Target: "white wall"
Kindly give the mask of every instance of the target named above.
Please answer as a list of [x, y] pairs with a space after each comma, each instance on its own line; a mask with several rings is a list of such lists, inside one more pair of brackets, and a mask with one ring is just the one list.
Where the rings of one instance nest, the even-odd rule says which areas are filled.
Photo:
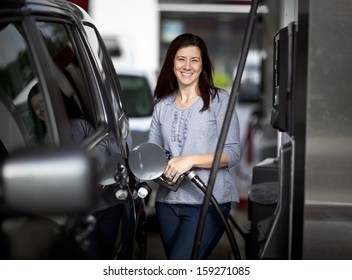
[[90, 0], [89, 5], [89, 13], [93, 19], [101, 35], [114, 35], [118, 36], [126, 43], [130, 46], [132, 56], [133, 64], [138, 67], [155, 71], [158, 69], [159, 43], [159, 21], [158, 0]]

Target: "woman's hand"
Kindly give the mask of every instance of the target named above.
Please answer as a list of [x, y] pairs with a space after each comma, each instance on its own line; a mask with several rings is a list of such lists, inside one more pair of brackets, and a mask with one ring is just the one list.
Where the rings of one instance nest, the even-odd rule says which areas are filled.
[[[207, 154], [197, 154], [182, 156], [174, 157], [170, 159], [166, 168], [165, 167], [164, 176], [168, 182], [176, 183], [177, 179], [183, 174], [187, 171], [194, 167], [207, 169], [211, 168], [213, 161], [214, 157], [214, 153]], [[228, 166], [228, 161], [226, 155], [223, 153], [221, 157], [220, 164], [220, 168]]]
[[179, 177], [184, 173], [189, 170], [193, 167], [193, 159], [192, 155], [187, 155], [189, 156], [184, 156], [174, 157], [169, 160], [167, 167], [166, 167], [164, 172], [164, 176], [166, 180], [172, 183], [176, 183]]

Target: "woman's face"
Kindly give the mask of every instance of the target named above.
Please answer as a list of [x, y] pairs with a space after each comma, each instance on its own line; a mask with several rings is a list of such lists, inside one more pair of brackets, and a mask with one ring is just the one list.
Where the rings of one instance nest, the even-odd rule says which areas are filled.
[[46, 111], [42, 96], [40, 93], [33, 95], [31, 99], [31, 105], [36, 115], [40, 120], [45, 121], [47, 120]]
[[180, 86], [198, 85], [199, 76], [202, 70], [202, 65], [201, 52], [199, 48], [195, 46], [188, 46], [179, 49], [176, 53], [174, 60], [174, 65], [173, 70]]

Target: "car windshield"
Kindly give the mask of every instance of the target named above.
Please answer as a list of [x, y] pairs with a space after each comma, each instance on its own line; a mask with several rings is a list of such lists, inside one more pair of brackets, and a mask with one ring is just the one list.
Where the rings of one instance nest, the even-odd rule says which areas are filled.
[[146, 78], [142, 76], [138, 76], [122, 74], [118, 74], [118, 76], [122, 89], [124, 100], [126, 100], [127, 106], [128, 115], [133, 118], [140, 117], [146, 117], [151, 115], [153, 110], [153, 103], [151, 90], [149, 86], [148, 82]]

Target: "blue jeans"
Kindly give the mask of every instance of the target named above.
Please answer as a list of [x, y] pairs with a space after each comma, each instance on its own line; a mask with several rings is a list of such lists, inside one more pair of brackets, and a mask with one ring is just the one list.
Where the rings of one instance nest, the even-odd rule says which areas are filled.
[[[190, 260], [192, 257], [193, 247], [202, 206], [200, 205], [171, 204], [156, 202], [156, 211], [161, 237], [165, 252], [168, 259], [177, 260]], [[209, 206], [200, 245], [198, 259], [207, 259], [220, 240], [224, 232], [224, 227], [218, 214], [212, 206]], [[222, 212], [226, 219], [228, 219], [231, 207], [231, 203], [228, 203], [219, 205]]]

